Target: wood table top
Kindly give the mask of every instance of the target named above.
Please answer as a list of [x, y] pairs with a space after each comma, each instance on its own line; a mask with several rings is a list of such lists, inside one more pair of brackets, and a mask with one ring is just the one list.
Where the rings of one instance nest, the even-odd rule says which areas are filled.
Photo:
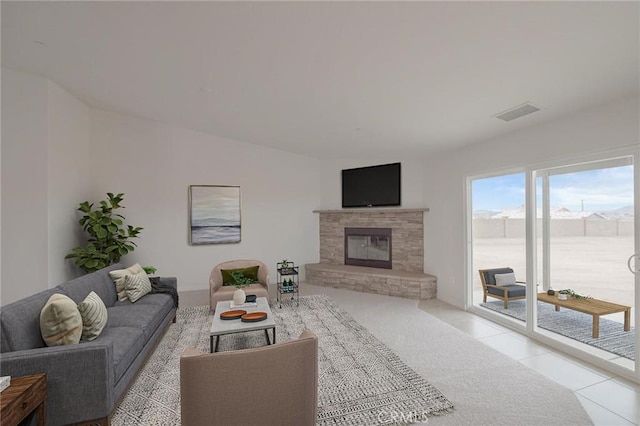
[[585, 313], [599, 315], [605, 315], [613, 313], [622, 312], [632, 309], [631, 307], [593, 298], [589, 299], [575, 299], [569, 296], [567, 300], [561, 300], [557, 298], [557, 294], [553, 295], [549, 295], [545, 292], [537, 294], [538, 300], [555, 305], [569, 308], [573, 310]]

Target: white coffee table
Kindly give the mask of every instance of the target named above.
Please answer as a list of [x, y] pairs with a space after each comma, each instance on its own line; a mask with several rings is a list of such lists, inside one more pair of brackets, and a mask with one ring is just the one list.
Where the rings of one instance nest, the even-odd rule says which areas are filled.
[[[271, 344], [270, 337], [268, 331], [269, 329], [273, 330], [273, 343], [276, 343], [276, 325], [267, 300], [264, 296], [256, 299], [257, 306], [253, 307], [230, 307], [231, 301], [222, 301], [217, 303], [210, 333], [210, 353], [217, 352], [220, 336], [230, 334], [259, 330], [264, 330], [266, 335], [267, 345]], [[240, 309], [247, 311], [247, 313], [256, 312], [267, 312], [267, 319], [257, 322], [242, 322], [241, 319], [229, 320], [222, 320], [219, 315], [225, 311]], [[215, 347], [214, 344], [214, 336], [215, 338]]]

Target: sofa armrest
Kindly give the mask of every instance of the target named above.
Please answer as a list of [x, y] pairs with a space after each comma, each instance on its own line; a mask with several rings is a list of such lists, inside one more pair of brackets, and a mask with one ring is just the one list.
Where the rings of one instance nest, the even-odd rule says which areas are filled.
[[83, 420], [91, 420], [107, 416], [114, 404], [114, 387], [115, 373], [113, 349], [113, 343], [109, 341], [97, 341], [70, 345], [40, 348], [2, 353], [0, 359], [0, 374], [14, 377], [45, 372], [47, 381], [47, 424], [55, 425], [73, 423]]

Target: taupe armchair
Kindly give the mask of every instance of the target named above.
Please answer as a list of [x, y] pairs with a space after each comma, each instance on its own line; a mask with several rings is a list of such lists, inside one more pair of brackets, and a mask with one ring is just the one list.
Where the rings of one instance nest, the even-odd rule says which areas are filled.
[[186, 348], [183, 352], [180, 361], [181, 426], [223, 425], [298, 426], [315, 425], [317, 414], [318, 364], [318, 338], [312, 331], [304, 330], [298, 339], [257, 348], [206, 354], [194, 348]]
[[503, 268], [485, 269], [478, 270], [479, 272], [483, 288], [483, 302], [486, 304], [487, 296], [503, 300], [505, 309], [508, 309], [508, 302], [511, 300], [524, 299], [526, 296], [526, 283], [519, 281], [514, 281], [513, 284], [500, 286], [496, 285], [496, 274], [505, 274], [514, 273], [513, 269], [508, 267]]
[[221, 270], [223, 269], [227, 270], [232, 269], [245, 268], [253, 266], [259, 266], [257, 276], [259, 283], [250, 285], [243, 288], [246, 294], [269, 299], [268, 289], [269, 277], [269, 271], [267, 267], [263, 262], [256, 260], [233, 260], [218, 264], [212, 270], [210, 276], [210, 310], [215, 311], [217, 302], [227, 300], [232, 300], [236, 287], [232, 286], [223, 286], [223, 280]]

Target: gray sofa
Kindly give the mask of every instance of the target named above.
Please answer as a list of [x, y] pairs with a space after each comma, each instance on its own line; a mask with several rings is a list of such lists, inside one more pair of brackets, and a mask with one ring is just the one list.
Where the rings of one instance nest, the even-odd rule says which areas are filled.
[[[113, 410], [174, 318], [176, 311], [172, 295], [164, 293], [147, 294], [134, 303], [118, 301], [114, 284], [108, 274], [109, 270], [124, 269], [124, 265], [116, 264], [104, 269], [88, 274], [0, 308], [0, 375], [18, 376], [39, 373], [47, 373], [47, 425], [54, 425], [89, 422], [108, 425]], [[91, 291], [96, 292], [105, 303], [108, 313], [108, 321], [100, 336], [95, 340], [72, 345], [47, 347], [41, 337], [39, 321], [40, 311], [51, 295], [55, 293], [65, 294], [79, 304]], [[177, 279], [173, 278], [160, 278], [161, 283], [177, 287]]]

